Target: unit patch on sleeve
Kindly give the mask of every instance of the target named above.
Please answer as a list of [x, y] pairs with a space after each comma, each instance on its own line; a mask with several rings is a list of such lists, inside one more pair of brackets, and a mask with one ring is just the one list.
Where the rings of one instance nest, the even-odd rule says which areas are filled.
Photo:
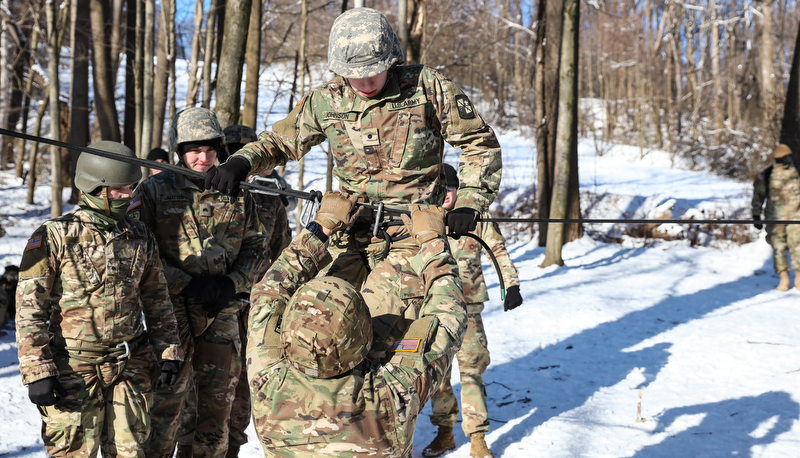
[[140, 206], [141, 206], [141, 197], [138, 197], [138, 196], [131, 200], [131, 201], [127, 210], [127, 212], [129, 212], [134, 209]]
[[455, 100], [458, 112], [461, 119], [472, 119], [476, 117], [476, 113], [474, 108], [467, 96], [463, 94], [460, 94], [455, 97]]

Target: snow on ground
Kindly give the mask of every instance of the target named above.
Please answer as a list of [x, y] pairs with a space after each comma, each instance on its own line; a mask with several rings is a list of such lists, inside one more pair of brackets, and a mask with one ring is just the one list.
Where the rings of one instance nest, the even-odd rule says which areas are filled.
[[[519, 271], [524, 305], [504, 314], [496, 277], [487, 261], [484, 266], [492, 298], [483, 313], [493, 362], [485, 376], [491, 423], [487, 441], [497, 457], [628, 457], [723, 456], [796, 457], [800, 438], [800, 360], [796, 357], [800, 339], [799, 290], [777, 293], [770, 250], [762, 234], [754, 243], [724, 248], [690, 247], [687, 241], [648, 241], [626, 238], [619, 244], [600, 243], [587, 236], [564, 247], [564, 267], [539, 268], [545, 253], [531, 240], [508, 246]], [[671, 168], [666, 153], [646, 150], [644, 160], [638, 148], [614, 146], [598, 156], [589, 141], [580, 143], [580, 168], [582, 192], [609, 199], [584, 210], [593, 217], [639, 216], [668, 199], [677, 199], [680, 209], [723, 209], [727, 215], [748, 207], [748, 184], [722, 179], [708, 174]], [[0, 340], [0, 418], [4, 418], [4, 434], [0, 435], [0, 457], [44, 456], [39, 433], [40, 418], [20, 381], [12, 326]], [[27, 236], [49, 215], [50, 188], [42, 185], [37, 191], [34, 205], [25, 204], [25, 186], [5, 172], [0, 175], [0, 222], [9, 234], [0, 240], [0, 266], [18, 262]], [[506, 197], [530, 187], [535, 178], [533, 143], [513, 133], [501, 133], [505, 161], [503, 193]], [[418, 420], [415, 442], [415, 457], [436, 433], [428, 419], [429, 405]], [[452, 458], [469, 457], [469, 443], [456, 426], [457, 449], [448, 456]], [[251, 440], [242, 451], [243, 458], [263, 455], [250, 427]], [[323, 157], [311, 155], [307, 167], [321, 172]], [[312, 189], [324, 189], [321, 173], [311, 173]], [[290, 167], [289, 180], [296, 182], [295, 165]], [[458, 393], [458, 370], [454, 371], [453, 384]], [[455, 164], [456, 155], [450, 152], [446, 160]]]

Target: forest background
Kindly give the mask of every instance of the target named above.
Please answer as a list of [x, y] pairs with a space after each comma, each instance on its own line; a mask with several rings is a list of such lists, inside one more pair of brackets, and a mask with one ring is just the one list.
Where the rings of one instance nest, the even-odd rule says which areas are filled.
[[[386, 14], [400, 37], [408, 63], [424, 63], [440, 70], [469, 94], [486, 120], [496, 128], [517, 130], [536, 144], [538, 178], [516, 207], [502, 216], [581, 217], [578, 187], [577, 136], [595, 138], [599, 155], [605, 143], [629, 144], [668, 151], [675, 160], [689, 161], [693, 168], [743, 180], [751, 179], [765, 166], [776, 143], [785, 136], [785, 106], [800, 16], [800, 3], [793, 0], [674, 1], [668, 0], [406, 0], [370, 0], [365, 4]], [[263, 130], [256, 120], [288, 111], [311, 86], [311, 70], [326, 62], [328, 33], [335, 17], [354, 5], [345, 0], [195, 0], [0, 0], [0, 127], [82, 145], [103, 139], [124, 142], [144, 158], [151, 148], [168, 146], [168, 120], [181, 108], [198, 105], [214, 109], [223, 126], [239, 123]], [[5, 135], [0, 146], [0, 169], [12, 169], [29, 184], [29, 200], [37, 181], [50, 177], [52, 189], [51, 215], [62, 214], [62, 187], [71, 187], [77, 152], [44, 147]], [[259, 75], [275, 63], [295, 69], [270, 106], [257, 106]], [[189, 81], [184, 100], [176, 97], [176, 60], [188, 60]], [[556, 196], [558, 151], [568, 163], [569, 195]], [[582, 226], [566, 224], [561, 243], [581, 237]], [[573, 136], [557, 139], [559, 116]], [[537, 232], [542, 247], [547, 239], [547, 225]], [[283, 91], [289, 92], [289, 104], [276, 104]], [[556, 212], [556, 197], [562, 198], [564, 208]], [[60, 122], [50, 122], [56, 105]], [[303, 188], [302, 163], [297, 186]], [[78, 199], [74, 186], [70, 203]]]

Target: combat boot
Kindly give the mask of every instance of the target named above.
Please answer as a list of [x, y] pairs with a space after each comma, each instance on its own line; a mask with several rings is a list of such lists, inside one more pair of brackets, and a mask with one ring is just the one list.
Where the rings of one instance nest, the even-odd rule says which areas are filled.
[[780, 279], [779, 286], [778, 284], [777, 290], [780, 291], [784, 292], [789, 290], [790, 288], [790, 283], [788, 270], [785, 270], [779, 273]]
[[487, 445], [485, 441], [484, 432], [478, 432], [470, 435], [471, 441], [470, 456], [474, 458], [494, 458], [492, 454], [489, 450]]
[[437, 457], [448, 451], [455, 449], [455, 444], [452, 427], [450, 426], [439, 426], [437, 435], [429, 445], [422, 451], [422, 456], [428, 458]]
[[192, 444], [184, 445], [186, 444], [177, 444], [177, 451], [176, 458], [192, 458], [193, 454], [193, 448]]

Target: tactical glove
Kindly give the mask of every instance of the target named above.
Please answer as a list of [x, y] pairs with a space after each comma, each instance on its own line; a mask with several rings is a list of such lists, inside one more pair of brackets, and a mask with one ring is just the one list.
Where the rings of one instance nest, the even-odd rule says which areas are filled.
[[328, 229], [333, 233], [343, 230], [353, 224], [364, 207], [356, 206], [357, 198], [355, 195], [348, 196], [339, 192], [328, 192], [323, 197], [321, 201], [319, 210], [314, 220], [322, 226]]
[[161, 386], [168, 387], [173, 385], [177, 382], [180, 371], [180, 362], [173, 360], [165, 360], [161, 362], [161, 371], [160, 378]]
[[242, 157], [232, 156], [224, 163], [217, 167], [212, 168], [206, 173], [205, 184], [205, 189], [214, 189], [234, 197], [238, 196], [240, 189], [240, 182], [246, 180], [250, 172], [251, 168], [250, 162], [246, 159]]
[[517, 285], [507, 288], [504, 303], [504, 311], [512, 310], [521, 305], [523, 301], [523, 299], [520, 293], [520, 287]]
[[29, 391], [29, 397], [30, 401], [38, 406], [51, 406], [56, 404], [59, 399], [64, 399], [67, 395], [66, 390], [56, 377], [49, 377], [44, 379], [38, 380], [28, 385]]
[[456, 239], [463, 235], [475, 230], [477, 226], [477, 222], [480, 215], [479, 211], [466, 207], [459, 207], [461, 208], [456, 208], [447, 213], [447, 225], [449, 229], [449, 235], [454, 236]]
[[[760, 230], [763, 228], [763, 224], [761, 223], [754, 223], [754, 227], [759, 230]], [[761, 220], [761, 215], [753, 215], [753, 220]]]
[[204, 303], [203, 307], [208, 317], [213, 318], [217, 316], [221, 310], [228, 306], [228, 305], [236, 293], [235, 286], [232, 280], [226, 276], [212, 276], [205, 279], [210, 283], [214, 284], [217, 291], [217, 298], [212, 302]]
[[405, 226], [411, 235], [417, 242], [420, 245], [432, 239], [444, 237], [445, 233], [445, 227], [444, 222], [445, 214], [445, 210], [440, 207], [432, 206], [413, 205], [411, 208], [411, 217], [402, 213], [401, 218]]
[[217, 282], [210, 280], [210, 277], [194, 277], [180, 294], [193, 299], [205, 307], [207, 304], [211, 304], [216, 302], [219, 292]]

